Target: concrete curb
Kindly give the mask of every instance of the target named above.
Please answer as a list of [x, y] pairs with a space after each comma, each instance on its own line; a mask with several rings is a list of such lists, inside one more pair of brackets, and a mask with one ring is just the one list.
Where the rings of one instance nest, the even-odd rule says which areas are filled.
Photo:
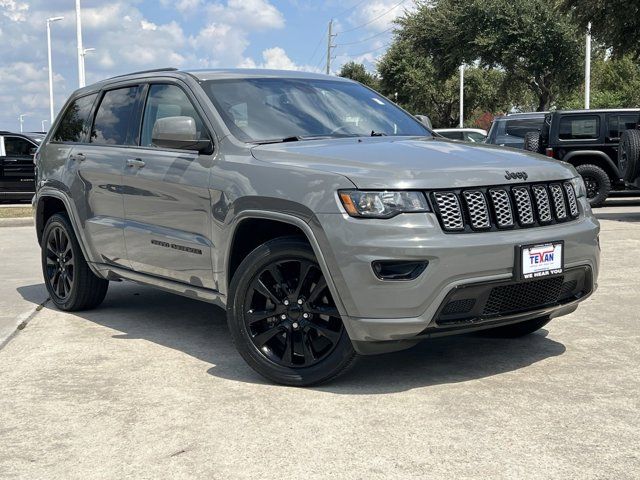
[[34, 219], [31, 217], [20, 217], [18, 218], [4, 218], [0, 219], [0, 228], [5, 227], [34, 226]]
[[24, 329], [27, 325], [45, 306], [50, 299], [48, 298], [40, 304], [16, 318], [15, 329], [4, 338], [0, 338], [0, 350], [4, 348], [20, 331]]

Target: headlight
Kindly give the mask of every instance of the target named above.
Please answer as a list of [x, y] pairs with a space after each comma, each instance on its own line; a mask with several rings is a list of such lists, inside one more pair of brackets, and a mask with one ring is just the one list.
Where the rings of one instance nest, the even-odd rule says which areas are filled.
[[571, 179], [570, 182], [578, 198], [587, 196], [586, 195], [586, 187], [584, 182], [581, 176], [578, 176]]
[[430, 211], [426, 198], [422, 192], [408, 191], [366, 191], [350, 190], [348, 191], [340, 191], [339, 196], [344, 207], [348, 214], [353, 217], [380, 218], [390, 218], [402, 213], [426, 212]]

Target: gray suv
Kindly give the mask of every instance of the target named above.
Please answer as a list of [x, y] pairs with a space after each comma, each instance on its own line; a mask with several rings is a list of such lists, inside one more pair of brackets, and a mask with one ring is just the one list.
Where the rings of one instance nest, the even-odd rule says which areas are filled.
[[225, 307], [232, 339], [246, 362], [263, 376], [283, 384], [308, 385], [330, 380], [350, 367], [356, 356], [405, 349], [426, 338], [482, 330], [507, 338], [532, 333], [554, 318], [573, 312], [595, 289], [599, 263], [599, 225], [588, 206], [584, 184], [572, 166], [531, 153], [455, 142], [433, 136], [430, 130], [384, 97], [358, 83], [345, 79], [307, 73], [252, 70], [178, 71], [172, 69], [137, 73], [113, 78], [79, 90], [71, 96], [36, 155], [36, 225], [46, 286], [56, 307], [68, 311], [93, 308], [103, 301], [110, 281], [131, 280]]

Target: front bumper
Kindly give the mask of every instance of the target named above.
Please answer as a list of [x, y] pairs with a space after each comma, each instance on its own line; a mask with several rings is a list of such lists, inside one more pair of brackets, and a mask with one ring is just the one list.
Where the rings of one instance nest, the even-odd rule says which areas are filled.
[[[514, 279], [515, 246], [564, 240], [565, 270], [586, 267], [590, 270], [591, 286], [589, 292], [594, 290], [599, 268], [598, 223], [585, 201], [581, 200], [583, 214], [575, 221], [543, 227], [494, 232], [466, 234], [444, 234], [434, 214], [404, 214], [388, 220], [356, 219], [340, 214], [322, 214], [317, 216], [318, 226], [323, 231], [321, 248], [344, 310], [343, 315], [346, 328], [354, 344], [362, 342], [388, 342], [416, 340], [437, 332], [436, 316], [447, 295], [461, 286]], [[371, 263], [376, 260], [428, 260], [428, 267], [417, 279], [409, 281], [381, 281], [373, 272]], [[573, 302], [529, 312], [523, 312], [493, 320], [499, 322], [520, 321], [543, 315], [560, 316], [575, 310], [577, 303], [588, 295]], [[480, 328], [480, 324], [455, 329], [456, 332]]]

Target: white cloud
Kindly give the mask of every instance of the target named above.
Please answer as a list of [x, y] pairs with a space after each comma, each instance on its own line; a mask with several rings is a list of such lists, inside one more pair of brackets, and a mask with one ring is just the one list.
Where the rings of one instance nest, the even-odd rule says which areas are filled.
[[285, 19], [281, 12], [267, 0], [228, 0], [226, 5], [219, 3], [209, 5], [207, 9], [210, 19], [215, 22], [235, 25], [245, 30], [257, 30], [283, 28], [285, 24]]
[[25, 3], [14, 0], [0, 0], [0, 10], [4, 16], [15, 22], [22, 22], [26, 21], [27, 13], [29, 9], [29, 5]]
[[409, 7], [403, 3], [401, 4], [396, 0], [375, 0], [366, 3], [352, 13], [348, 19], [352, 26], [364, 25], [363, 28], [369, 31], [379, 32], [387, 29], [393, 27], [393, 21], [400, 16], [406, 11], [414, 8], [413, 2], [409, 2]]

